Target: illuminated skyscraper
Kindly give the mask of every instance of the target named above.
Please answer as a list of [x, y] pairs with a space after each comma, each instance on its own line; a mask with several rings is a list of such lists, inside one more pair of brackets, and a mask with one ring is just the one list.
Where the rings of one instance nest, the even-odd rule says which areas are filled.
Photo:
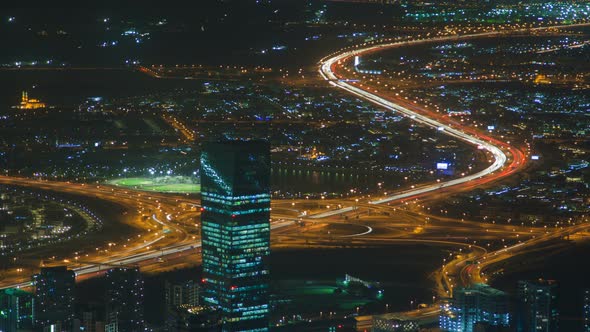
[[75, 273], [64, 266], [56, 267], [42, 268], [39, 274], [34, 275], [35, 290], [35, 308], [34, 312], [35, 316], [35, 325], [42, 328], [57, 330], [69, 330], [71, 328], [75, 313], [74, 308]]
[[583, 308], [584, 320], [584, 332], [590, 332], [590, 289], [586, 289], [584, 292], [584, 304]]
[[269, 302], [268, 298], [269, 278], [268, 258], [270, 251], [270, 148], [268, 143], [256, 141], [231, 141], [205, 144], [201, 155], [202, 239], [204, 302], [219, 309], [221, 314], [223, 331], [268, 331]]
[[8, 289], [0, 290], [0, 331], [5, 332], [10, 332], [20, 330], [29, 329], [32, 327], [33, 309], [33, 301], [32, 294], [19, 289]]
[[508, 327], [510, 323], [510, 318], [508, 306], [509, 301], [507, 294], [499, 290], [493, 288], [485, 284], [476, 284], [469, 287], [456, 289], [453, 294], [453, 297], [448, 306], [445, 306], [440, 318], [440, 327], [442, 331], [461, 332], [473, 332], [476, 323], [486, 323], [492, 326]]
[[559, 314], [557, 308], [557, 282], [550, 280], [544, 280], [540, 279], [535, 281], [519, 281], [518, 286], [518, 313], [517, 332], [558, 332], [558, 328]]
[[144, 285], [142, 277], [138, 268], [114, 268], [106, 272], [106, 314], [107, 318], [106, 325], [113, 331], [138, 332], [144, 330], [143, 303], [144, 289]]
[[18, 312], [17, 297], [12, 294], [9, 290], [2, 290], [0, 293], [0, 331], [12, 332], [16, 331], [18, 318]]

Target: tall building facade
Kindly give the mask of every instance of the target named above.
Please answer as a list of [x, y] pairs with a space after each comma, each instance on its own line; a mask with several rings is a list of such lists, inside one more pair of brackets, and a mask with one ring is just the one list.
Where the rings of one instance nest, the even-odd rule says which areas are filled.
[[12, 295], [8, 290], [4, 290], [0, 292], [0, 331], [5, 332], [16, 332], [17, 327], [18, 315], [17, 297]]
[[584, 332], [590, 332], [590, 289], [586, 289], [584, 292], [583, 312], [584, 326]]
[[203, 269], [204, 302], [220, 310], [222, 331], [268, 331], [269, 298], [269, 277], [268, 258], [270, 251], [270, 149], [269, 143], [257, 141], [228, 141], [230, 142], [206, 143], [203, 147], [200, 163], [202, 206], [201, 220]]
[[97, 332], [96, 329], [97, 318], [95, 312], [89, 311], [86, 311], [82, 312], [81, 324], [81, 328], [86, 332]]
[[19, 289], [10, 289], [0, 290], [0, 331], [5, 332], [10, 332], [20, 330], [28, 329], [32, 328], [33, 322], [33, 309], [34, 303], [32, 294]]
[[200, 297], [201, 287], [199, 283], [193, 280], [189, 280], [180, 284], [173, 284], [167, 281], [165, 283], [165, 304], [168, 309], [175, 309], [179, 307], [194, 307], [200, 305]]
[[34, 301], [35, 299], [34, 314], [35, 324], [38, 328], [60, 330], [67, 330], [71, 329], [75, 313], [74, 303], [75, 295], [75, 273], [64, 266], [56, 267], [42, 268], [39, 274], [34, 275], [35, 292]]
[[144, 284], [143, 279], [138, 268], [113, 268], [106, 272], [106, 325], [112, 332], [138, 332], [144, 330], [144, 317], [143, 313], [144, 293]]
[[486, 323], [492, 326], [507, 327], [510, 325], [509, 303], [509, 298], [506, 293], [491, 287], [485, 284], [476, 284], [469, 287], [456, 289], [453, 293], [453, 297], [449, 304], [444, 307], [440, 317], [440, 327], [442, 331], [459, 332], [473, 332], [477, 323]]
[[518, 311], [517, 332], [558, 332], [558, 328], [559, 314], [557, 306], [557, 282], [550, 280], [544, 280], [541, 279], [533, 281], [519, 281], [518, 286]]
[[165, 304], [168, 309], [176, 309], [182, 305], [183, 295], [183, 289], [182, 285], [178, 284], [173, 284], [167, 281], [165, 283]]

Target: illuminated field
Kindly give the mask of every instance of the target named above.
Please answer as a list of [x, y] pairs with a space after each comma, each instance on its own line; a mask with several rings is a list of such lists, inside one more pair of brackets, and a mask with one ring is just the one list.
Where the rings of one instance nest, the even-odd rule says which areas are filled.
[[200, 193], [200, 184], [194, 183], [190, 177], [160, 177], [154, 178], [134, 177], [132, 178], [121, 178], [108, 181], [108, 184], [136, 189], [146, 191], [169, 193]]

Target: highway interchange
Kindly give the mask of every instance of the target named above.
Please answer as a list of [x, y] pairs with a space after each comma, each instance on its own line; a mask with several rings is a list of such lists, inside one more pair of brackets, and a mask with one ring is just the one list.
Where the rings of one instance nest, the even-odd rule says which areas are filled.
[[[322, 59], [319, 66], [320, 75], [333, 86], [390, 111], [398, 113], [422, 125], [426, 126], [486, 151], [492, 160], [486, 168], [448, 181], [417, 185], [413, 188], [381, 197], [334, 200], [323, 200], [316, 206], [308, 200], [279, 200], [272, 203], [273, 247], [337, 246], [348, 245], [426, 244], [450, 248], [450, 254], [432, 274], [436, 296], [440, 299], [450, 296], [454, 287], [488, 281], [495, 265], [519, 255], [541, 249], [546, 245], [572, 234], [587, 231], [589, 224], [582, 220], [566, 227], [550, 229], [455, 220], [428, 213], [425, 207], [425, 202], [442, 198], [454, 193], [469, 190], [506, 177], [523, 170], [529, 157], [528, 152], [471, 128], [444, 118], [432, 111], [359, 82], [353, 82], [340, 74], [341, 67], [356, 56], [396, 47], [455, 40], [499, 36], [502, 32], [487, 32], [476, 34], [366, 45], [352, 50], [346, 50]], [[198, 262], [195, 254], [199, 249], [199, 203], [188, 196], [150, 193], [99, 184], [82, 184], [0, 176], [0, 184], [39, 189], [106, 201], [124, 208], [125, 212], [117, 222], [123, 222], [137, 231], [123, 241], [87, 245], [93, 249], [80, 248], [63, 257], [39, 257], [27, 266], [5, 272], [0, 279], [0, 288], [31, 286], [30, 277], [42, 260], [51, 264], [65, 264], [74, 269], [80, 278], [96, 275], [113, 266], [121, 265], [152, 264], [166, 265], [166, 257], [183, 254]], [[435, 305], [408, 313], [421, 320], [431, 320], [438, 314], [439, 306]], [[326, 229], [335, 224], [363, 225], [350, 234], [331, 235]], [[503, 247], [489, 244], [508, 241]]]

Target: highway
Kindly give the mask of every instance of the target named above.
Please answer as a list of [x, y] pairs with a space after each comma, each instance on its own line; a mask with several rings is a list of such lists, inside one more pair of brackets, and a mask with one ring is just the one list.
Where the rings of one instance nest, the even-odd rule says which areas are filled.
[[[114, 258], [95, 263], [73, 268], [77, 277], [100, 273], [101, 272], [112, 268], [118, 265], [125, 266], [134, 265], [149, 260], [157, 259], [161, 257], [199, 248], [201, 247], [200, 241], [190, 244], [184, 244], [166, 247], [160, 250], [154, 250], [138, 253], [128, 255], [122, 258]], [[1, 285], [0, 289], [13, 288], [24, 288], [33, 286], [32, 281], [26, 281], [7, 285]], [[271, 225], [271, 230], [276, 230], [283, 227], [290, 226], [296, 222], [293, 220], [284, 220], [282, 221], [276, 222]], [[147, 246], [151, 245], [163, 238], [162, 236], [154, 241], [150, 242]]]
[[[385, 93], [380, 93], [358, 81], [347, 78], [339, 74], [342, 65], [353, 57], [392, 48], [429, 43], [499, 36], [502, 32], [486, 32], [461, 36], [453, 36], [397, 42], [387, 42], [353, 50], [346, 50], [322, 59], [319, 66], [319, 73], [332, 86], [391, 111], [401, 114], [415, 122], [462, 141], [488, 153], [493, 160], [485, 168], [464, 176], [447, 181], [418, 185], [414, 188], [355, 204], [349, 200], [340, 201], [342, 208], [305, 215], [299, 213], [303, 208], [294, 208], [281, 214], [276, 212], [282, 204], [310, 204], [305, 200], [295, 200], [291, 202], [273, 202], [273, 216], [272, 230], [287, 229], [301, 218], [313, 224], [312, 230], [322, 230], [321, 224], [343, 223], [341, 215], [374, 209], [390, 209], [389, 204], [400, 204], [417, 198], [434, 197], [445, 188], [445, 195], [453, 191], [468, 190], [486, 183], [499, 180], [522, 170], [527, 164], [527, 154], [516, 147], [474, 129], [443, 118], [439, 114]], [[68, 264], [79, 277], [95, 275], [116, 265], [132, 265], [191, 250], [198, 250], [200, 244], [196, 220], [199, 214], [194, 201], [186, 197], [166, 194], [148, 193], [102, 185], [93, 185], [0, 176], [0, 183], [65, 193], [95, 198], [125, 207], [130, 213], [121, 219], [141, 232], [136, 237], [129, 238], [127, 243], [99, 250], [84, 257], [85, 263], [70, 259], [55, 261], [55, 264]], [[587, 223], [547, 232], [536, 228], [529, 233], [512, 230], [513, 226], [440, 220], [423, 227], [430, 231], [439, 233], [431, 238], [415, 238], [422, 235], [418, 230], [417, 223], [399, 222], [388, 217], [383, 221], [378, 230], [374, 225], [363, 225], [359, 232], [337, 236], [339, 243], [356, 244], [387, 243], [426, 243], [466, 249], [461, 255], [442, 264], [435, 272], [436, 291], [439, 297], [449, 296], [454, 286], [487, 281], [483, 271], [490, 270], [496, 264], [521, 254], [542, 248], [546, 244], [568, 235], [589, 229]], [[458, 238], [470, 233], [476, 234], [482, 238], [498, 238], [507, 235], [531, 235], [527, 239], [498, 250], [490, 251], [485, 247], [449, 238], [449, 232]], [[28, 275], [10, 274], [0, 281], [0, 289], [31, 286]], [[168, 122], [178, 130], [185, 140], [191, 140], [193, 132], [171, 117]], [[434, 306], [423, 310], [413, 311], [411, 315], [431, 319], [438, 311], [438, 307]], [[304, 244], [300, 230], [287, 232], [296, 239], [298, 245]], [[391, 232], [383, 236], [383, 229], [388, 227]], [[318, 239], [323, 239], [327, 236], [318, 231]], [[392, 234], [403, 236], [409, 238], [393, 238]], [[404, 217], [413, 218], [406, 210]], [[556, 26], [538, 29], [558, 28], [567, 26]], [[295, 244], [287, 242], [280, 245], [291, 246]], [[475, 260], [478, 264], [466, 264]], [[400, 228], [394, 230], [393, 224]]]
[[[565, 28], [589, 26], [590, 22], [570, 25], [562, 25], [505, 31], [498, 31], [440, 37], [403, 41], [389, 42], [338, 52], [322, 59], [319, 63], [319, 75], [331, 85], [376, 105], [405, 116], [413, 121], [437, 130], [441, 133], [460, 140], [490, 153], [494, 160], [488, 167], [475, 173], [447, 181], [420, 186], [413, 189], [400, 192], [369, 202], [371, 204], [382, 204], [415, 197], [446, 188], [467, 185], [471, 187], [497, 180], [517, 172], [526, 166], [527, 160], [526, 153], [507, 143], [456, 122], [445, 119], [436, 113], [397, 97], [378, 92], [368, 86], [364, 86], [359, 80], [348, 78], [338, 74], [338, 67], [356, 56], [360, 56], [393, 48], [413, 46], [428, 43], [465, 40], [477, 38], [499, 37], [508, 33], [529, 33], [536, 31]], [[346, 213], [352, 212], [354, 208], [349, 206], [341, 209], [329, 211], [310, 216], [314, 220]], [[512, 160], [507, 166], [510, 156]]]
[[[402, 106], [401, 101], [393, 100], [368, 89], [361, 88], [362, 84], [338, 75], [337, 68], [351, 58], [362, 55], [395, 47], [399, 47], [453, 40], [486, 37], [500, 35], [498, 31], [461, 36], [440, 37], [429, 39], [387, 43], [340, 53], [331, 57], [323, 59], [320, 63], [319, 73], [331, 85], [388, 110], [404, 115], [413, 121], [432, 128], [443, 134], [456, 138], [477, 148], [488, 151], [494, 158], [493, 163], [486, 168], [475, 173], [451, 180], [422, 186], [394, 194], [368, 203], [373, 204], [382, 204], [422, 195], [434, 191], [467, 183], [488, 176], [496, 179], [513, 173], [525, 166], [526, 160], [523, 153], [510, 145], [498, 141], [481, 133], [476, 132], [471, 128], [462, 126], [456, 123], [445, 123], [437, 119], [438, 115], [419, 107], [406, 103]], [[518, 161], [510, 166], [510, 171], [496, 174], [493, 173], [505, 167], [508, 160], [505, 150], [518, 157]], [[327, 212], [311, 217], [322, 218], [352, 211], [352, 207], [346, 207], [342, 209]]]
[[[78, 277], [88, 276], [111, 268], [118, 265], [132, 265], [201, 247], [195, 220], [198, 219], [195, 202], [183, 196], [144, 192], [110, 186], [41, 180], [18, 177], [0, 176], [0, 184], [64, 193], [106, 201], [125, 208], [127, 212], [118, 221], [132, 226], [139, 234], [130, 237], [123, 243], [109, 243], [103, 248], [95, 247], [95, 244], [88, 243], [86, 248], [72, 248], [71, 258], [45, 261], [51, 265], [67, 265], [75, 271]], [[0, 281], [0, 289], [30, 286], [30, 276], [23, 272], [8, 271]], [[290, 214], [273, 213], [274, 220], [271, 224], [271, 229], [276, 230], [295, 224], [296, 219], [295, 211]], [[82, 260], [92, 262], [92, 264], [79, 264]], [[38, 256], [37, 260], [46, 258]], [[280, 209], [280, 204], [275, 204]], [[86, 254], [81, 253], [85, 250]]]
[[[486, 134], [443, 117], [435, 112], [390, 94], [381, 92], [358, 79], [340, 75], [339, 70], [355, 57], [398, 47], [406, 47], [421, 44], [500, 36], [507, 32], [486, 32], [473, 34], [404, 41], [386, 42], [338, 52], [320, 60], [318, 70], [321, 77], [334, 87], [388, 110], [402, 115], [417, 123], [434, 129], [441, 133], [457, 139], [489, 153], [494, 160], [487, 167], [474, 173], [447, 181], [428, 184], [365, 202], [372, 205], [398, 203], [427, 195], [446, 188], [456, 190], [473, 188], [479, 185], [500, 179], [522, 170], [527, 164], [527, 154], [507, 142], [503, 142]], [[438, 296], [442, 298], [451, 296], [454, 287], [469, 285], [473, 283], [488, 282], [488, 278], [484, 276], [484, 271], [490, 269], [497, 263], [534, 250], [542, 250], [547, 243], [575, 233], [588, 230], [590, 225], [583, 223], [559, 231], [547, 232], [490, 253], [483, 247], [461, 242], [453, 242], [458, 247], [464, 247], [469, 251], [445, 263], [434, 274]], [[349, 206], [308, 216], [309, 219], [318, 220], [356, 212], [359, 207], [358, 203], [353, 206]], [[439, 309], [436, 305], [423, 309], [404, 313], [421, 321], [429, 322], [438, 314]], [[586, 23], [569, 26], [558, 26], [521, 30], [514, 30], [509, 32], [528, 32], [556, 28], [590, 25]], [[412, 239], [407, 242], [420, 243], [421, 239]], [[477, 231], [477, 225], [472, 231]]]

